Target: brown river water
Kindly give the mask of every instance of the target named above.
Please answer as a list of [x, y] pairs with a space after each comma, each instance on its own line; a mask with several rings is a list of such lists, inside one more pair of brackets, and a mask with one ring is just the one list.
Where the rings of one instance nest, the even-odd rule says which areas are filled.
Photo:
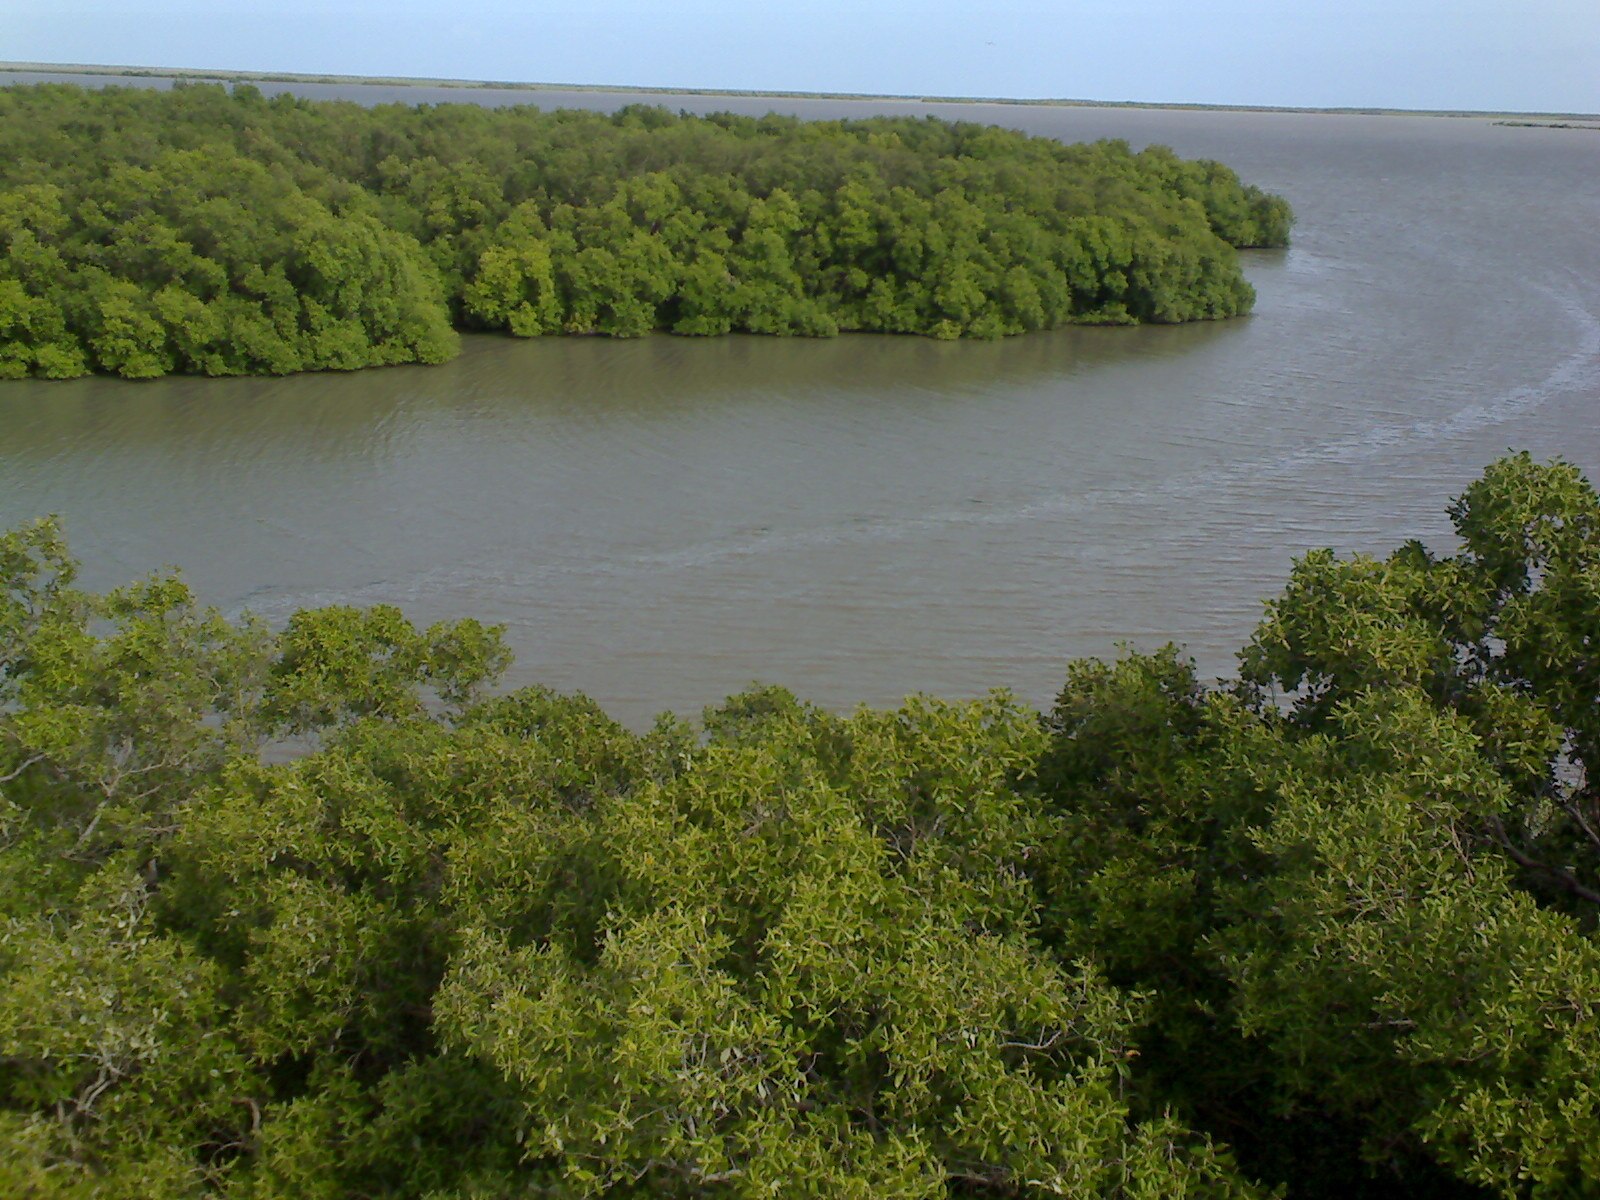
[[[672, 108], [833, 116], [905, 111], [1000, 123], [1071, 141], [1113, 136], [1219, 159], [1293, 203], [1299, 218], [1292, 249], [1246, 256], [1260, 298], [1254, 316], [1212, 326], [1066, 331], [974, 345], [863, 335], [816, 342], [759, 338], [517, 341], [478, 336], [451, 365], [258, 380], [0, 384], [0, 527], [58, 512], [96, 588], [175, 563], [208, 603], [277, 620], [308, 604], [396, 602], [418, 622], [469, 615], [504, 624], [518, 660], [507, 681], [586, 691], [635, 726], [664, 708], [686, 713], [760, 678], [832, 707], [893, 702], [912, 690], [967, 697], [999, 685], [1046, 705], [1071, 658], [1181, 642], [1207, 677], [1225, 674], [1295, 555], [1313, 546], [1380, 552], [1411, 536], [1448, 546], [1447, 500], [1508, 447], [1569, 458], [1600, 480], [1600, 134], [1587, 130], [1502, 127], [1487, 119], [672, 96]], [[529, 93], [294, 84], [307, 96], [608, 107], [657, 98], [626, 93]]]

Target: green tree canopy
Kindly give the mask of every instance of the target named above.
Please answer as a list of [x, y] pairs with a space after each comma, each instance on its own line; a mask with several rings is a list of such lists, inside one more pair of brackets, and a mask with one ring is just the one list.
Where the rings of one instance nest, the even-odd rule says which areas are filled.
[[189, 84], [169, 90], [0, 87], [0, 378], [67, 377], [94, 370], [142, 379], [177, 371], [225, 376], [442, 361], [456, 351], [454, 327], [537, 334], [751, 333], [826, 336], [849, 330], [992, 338], [1071, 323], [1172, 322], [1233, 317], [1254, 303], [1234, 248], [1287, 243], [1287, 204], [1241, 183], [1227, 167], [1110, 141], [1075, 147], [988, 126], [904, 118], [811, 122], [779, 117], [690, 116], [634, 105], [615, 114], [459, 105], [362, 107]]
[[1492, 465], [1452, 507], [1460, 544], [1445, 555], [1407, 544], [1385, 559], [1306, 554], [1243, 653], [1240, 678], [1208, 688], [1176, 649], [1073, 665], [1050, 713], [1034, 714], [1006, 695], [831, 715], [777, 688], [752, 688], [689, 723], [666, 715], [645, 733], [622, 729], [589, 700], [536, 688], [489, 694], [507, 659], [498, 631], [467, 620], [418, 629], [394, 608], [306, 610], [277, 630], [207, 612], [175, 575], [87, 594], [52, 523], [0, 534], [0, 1189], [36, 1197], [974, 1196], [1582, 1197], [1600, 1188], [1600, 806], [1594, 782], [1600, 499], [1575, 467], [1516, 455]]

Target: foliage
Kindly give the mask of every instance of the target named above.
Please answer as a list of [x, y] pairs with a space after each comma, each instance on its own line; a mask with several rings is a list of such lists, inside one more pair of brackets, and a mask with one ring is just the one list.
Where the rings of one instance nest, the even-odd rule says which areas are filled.
[[1461, 545], [1443, 556], [1409, 544], [1384, 560], [1307, 554], [1244, 652], [1240, 680], [1208, 689], [1176, 650], [1077, 664], [1043, 720], [1004, 695], [833, 716], [774, 688], [751, 689], [702, 716], [630, 733], [588, 701], [535, 688], [484, 698], [506, 658], [497, 631], [468, 621], [419, 631], [393, 609], [304, 611], [280, 631], [220, 620], [167, 575], [101, 596], [81, 592], [58, 531], [46, 522], [0, 536], [0, 1179], [8, 1194], [47, 1196], [1224, 1196], [1585, 1196], [1600, 1190], [1600, 808], [1594, 778], [1600, 499], [1574, 467], [1515, 456], [1492, 465], [1452, 508]]
[[1243, 656], [1240, 686], [1204, 696], [1172, 654], [1076, 669], [1050, 723], [1057, 741], [1040, 774], [1066, 825], [1050, 874], [1055, 919], [1108, 963], [1114, 982], [1164, 994], [1152, 1055], [1166, 1095], [1191, 1121], [1234, 1143], [1248, 1162], [1310, 1194], [1347, 1194], [1353, 1183], [1332, 1168], [1306, 1171], [1308, 1131], [1371, 1164], [1374, 1194], [1459, 1194], [1470, 1184], [1504, 1195], [1578, 1196], [1600, 1188], [1600, 1118], [1594, 1080], [1600, 1077], [1600, 814], [1594, 726], [1600, 692], [1591, 648], [1600, 640], [1600, 500], [1575, 468], [1516, 456], [1494, 463], [1452, 508], [1462, 549], [1440, 557], [1413, 543], [1383, 560], [1313, 552], [1300, 561]]
[[825, 336], [848, 330], [995, 337], [1070, 323], [1171, 322], [1236, 316], [1254, 302], [1233, 247], [1286, 244], [1291, 217], [1286, 203], [1243, 184], [1227, 167], [1112, 141], [1075, 147], [986, 126], [906, 119], [806, 122], [786, 118], [694, 117], [634, 106], [613, 114], [466, 105], [365, 108], [188, 84], [168, 92], [47, 86], [0, 88], [0, 378], [67, 377], [95, 370], [141, 379], [176, 371], [230, 376], [444, 360], [456, 352], [453, 325], [516, 334], [756, 333]]
[[[0, 1154], [11, 1190], [43, 1195], [857, 1195], [1251, 1195], [1252, 1189], [1205, 1137], [1160, 1114], [1134, 1119], [1126, 1100], [1139, 999], [1110, 987], [1090, 962], [1055, 958], [1039, 944], [1028, 862], [1045, 830], [1017, 783], [1045, 742], [1035, 717], [1006, 698], [832, 717], [768, 688], [707, 713], [704, 738], [672, 719], [635, 736], [583, 700], [532, 689], [482, 702], [474, 694], [505, 664], [498, 633], [470, 622], [418, 631], [393, 609], [302, 611], [277, 634], [201, 611], [178, 579], [162, 576], [102, 598], [79, 592], [57, 530], [45, 523], [5, 535], [0, 765], [6, 788], [0, 945]], [[275, 764], [262, 748], [281, 734], [314, 739], [314, 752]]]

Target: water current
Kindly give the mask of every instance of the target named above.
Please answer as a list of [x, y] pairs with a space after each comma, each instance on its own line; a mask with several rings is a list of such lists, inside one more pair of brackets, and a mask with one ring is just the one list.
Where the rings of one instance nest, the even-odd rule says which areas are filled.
[[605, 107], [657, 99], [675, 108], [840, 116], [909, 112], [1004, 124], [1069, 141], [1112, 136], [1219, 159], [1293, 203], [1299, 219], [1291, 249], [1246, 256], [1259, 299], [1254, 316], [1217, 325], [1057, 332], [973, 345], [860, 335], [819, 342], [752, 338], [531, 341], [475, 337], [451, 365], [275, 379], [0, 383], [0, 527], [58, 512], [96, 588], [176, 563], [208, 603], [277, 620], [306, 604], [397, 602], [418, 622], [469, 614], [505, 625], [518, 659], [508, 681], [586, 691], [632, 725], [667, 707], [688, 714], [755, 679], [782, 683], [822, 704], [891, 703], [912, 690], [964, 697], [1000, 685], [1047, 704], [1071, 658], [1181, 642], [1207, 677], [1225, 674], [1295, 555], [1317, 546], [1378, 553], [1411, 536], [1448, 546], [1447, 500], [1508, 447], [1567, 457], [1600, 480], [1600, 135], [1588, 130], [1498, 126], [1489, 119], [428, 89], [293, 84], [310, 96]]

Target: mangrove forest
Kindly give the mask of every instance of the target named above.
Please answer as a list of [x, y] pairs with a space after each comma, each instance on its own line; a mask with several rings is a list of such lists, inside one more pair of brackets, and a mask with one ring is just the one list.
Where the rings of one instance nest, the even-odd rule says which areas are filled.
[[1582, 1197], [1600, 1193], [1600, 501], [1575, 467], [1514, 456], [1493, 464], [1450, 508], [1458, 538], [1447, 552], [1410, 542], [1383, 558], [1306, 554], [1241, 654], [1238, 677], [1207, 685], [1176, 648], [1070, 665], [1051, 711], [1035, 713], [1005, 694], [834, 715], [769, 686], [736, 695], [692, 723], [667, 714], [645, 733], [622, 728], [582, 696], [492, 687], [507, 658], [498, 630], [469, 619], [418, 629], [393, 607], [303, 609], [279, 629], [206, 610], [179, 577], [160, 573], [103, 594], [81, 589], [59, 527], [43, 521], [0, 536], [0, 1195], [66, 1200], [603, 1197], [749, 1198], [1130, 1197]]
[[1285, 201], [1242, 183], [1229, 167], [1113, 140], [1074, 146], [985, 125], [906, 118], [811, 122], [786, 117], [694, 116], [634, 105], [615, 113], [459, 104], [371, 107], [263, 94], [249, 85], [180, 84], [167, 91], [51, 85], [0, 88], [0, 378], [267, 374], [447, 360], [457, 351], [458, 329], [535, 334], [829, 335], [852, 331], [992, 338], [1077, 323], [1185, 322], [1247, 313], [1255, 297], [1234, 250], [1285, 245], [1292, 217]]

